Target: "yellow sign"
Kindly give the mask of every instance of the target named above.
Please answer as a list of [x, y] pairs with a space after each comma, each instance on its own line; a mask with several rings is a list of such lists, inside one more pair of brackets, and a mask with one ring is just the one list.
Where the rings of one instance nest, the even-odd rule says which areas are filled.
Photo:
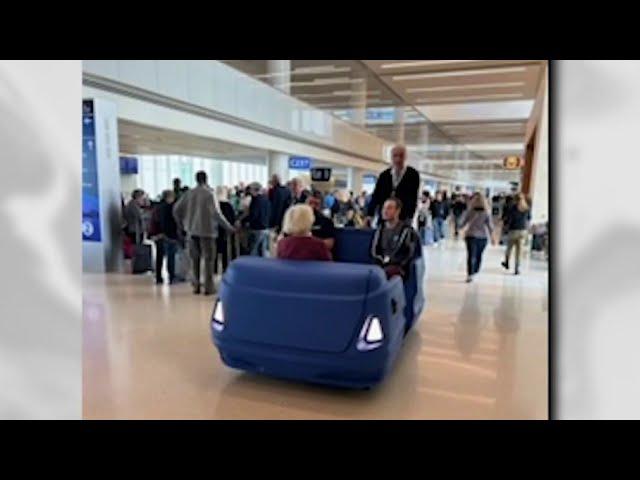
[[522, 167], [523, 166], [523, 162], [521, 157], [517, 156], [509, 156], [504, 158], [503, 163], [504, 168], [509, 170], [518, 169]]

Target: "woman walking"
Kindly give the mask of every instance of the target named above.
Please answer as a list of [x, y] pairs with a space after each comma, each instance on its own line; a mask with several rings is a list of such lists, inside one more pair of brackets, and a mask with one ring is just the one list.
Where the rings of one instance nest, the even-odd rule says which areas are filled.
[[505, 255], [505, 259], [501, 264], [505, 269], [509, 270], [509, 263], [512, 251], [515, 246], [515, 275], [519, 275], [520, 271], [519, 269], [520, 265], [522, 247], [523, 243], [527, 236], [527, 227], [531, 217], [530, 210], [525, 197], [522, 193], [518, 193], [514, 199], [514, 205], [510, 207], [508, 211], [505, 212], [504, 221], [508, 229], [508, 235], [507, 246]]
[[471, 198], [469, 207], [463, 215], [460, 227], [461, 230], [466, 228], [465, 235], [465, 239], [467, 250], [467, 282], [471, 282], [480, 269], [483, 253], [486, 247], [488, 239], [492, 239], [493, 232], [493, 228], [491, 220], [491, 214], [486, 199], [482, 193], [476, 192]]

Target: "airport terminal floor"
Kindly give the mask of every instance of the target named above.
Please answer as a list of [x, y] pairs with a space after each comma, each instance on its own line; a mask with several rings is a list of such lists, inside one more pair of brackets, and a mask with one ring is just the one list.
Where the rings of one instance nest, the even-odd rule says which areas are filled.
[[193, 295], [189, 284], [155, 286], [151, 277], [126, 274], [84, 274], [83, 395], [84, 419], [505, 419], [547, 419], [548, 329], [548, 280], [547, 261], [527, 258], [520, 276], [507, 273], [500, 265], [505, 247], [488, 246], [481, 272], [471, 284], [465, 283], [465, 250], [463, 241], [448, 240], [438, 246], [425, 247], [427, 268], [424, 285], [428, 303], [416, 327], [409, 334], [391, 373], [379, 386], [367, 391], [344, 390], [285, 381], [237, 371], [224, 366], [211, 342], [209, 324], [215, 298]]

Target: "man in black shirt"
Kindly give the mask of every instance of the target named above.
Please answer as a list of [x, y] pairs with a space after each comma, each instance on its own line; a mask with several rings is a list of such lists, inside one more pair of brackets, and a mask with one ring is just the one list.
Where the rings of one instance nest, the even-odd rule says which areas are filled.
[[291, 180], [291, 189], [292, 197], [291, 204], [293, 205], [302, 203], [306, 203], [307, 199], [310, 195], [309, 191], [305, 188], [303, 183], [301, 179], [296, 177]]
[[266, 256], [269, 248], [269, 238], [268, 233], [270, 207], [268, 198], [262, 191], [262, 186], [257, 182], [253, 182], [248, 186], [251, 197], [251, 202], [249, 206], [249, 211], [243, 222], [248, 227], [248, 240], [250, 255], [259, 256]]
[[434, 230], [434, 243], [437, 245], [440, 240], [444, 238], [444, 230], [445, 220], [447, 216], [446, 206], [443, 200], [442, 193], [440, 191], [436, 192], [435, 199], [431, 202], [430, 209], [432, 217]]
[[175, 197], [175, 201], [177, 201], [182, 194], [182, 190], [181, 179], [177, 177], [173, 179], [173, 189]]
[[165, 190], [162, 194], [162, 200], [155, 208], [152, 218], [152, 223], [156, 223], [157, 230], [155, 239], [156, 245], [156, 284], [163, 284], [162, 268], [165, 255], [167, 259], [167, 268], [169, 275], [169, 284], [175, 283], [175, 255], [178, 242], [178, 231], [176, 222], [173, 213], [173, 207], [175, 200], [175, 193], [171, 190]]
[[314, 214], [314, 222], [312, 228], [312, 234], [313, 236], [322, 240], [330, 251], [332, 251], [335, 243], [335, 226], [332, 220], [324, 215], [321, 211], [321, 200], [316, 196], [309, 196], [306, 203], [313, 208]]
[[467, 207], [466, 203], [462, 195], [458, 194], [453, 200], [452, 213], [453, 211], [455, 233], [455, 237], [458, 238], [459, 234], [459, 225], [462, 214], [466, 211]]
[[288, 209], [292, 201], [292, 195], [290, 190], [281, 183], [280, 177], [275, 173], [271, 178], [271, 189], [269, 190], [270, 212], [270, 228], [274, 228], [276, 235], [280, 232], [285, 211]]
[[401, 210], [399, 219], [404, 222], [411, 223], [415, 214], [420, 188], [420, 176], [417, 170], [410, 166], [406, 165], [406, 148], [401, 145], [396, 145], [391, 152], [392, 158], [392, 167], [385, 170], [379, 176], [370, 202], [367, 209], [368, 224], [383, 205], [386, 200], [390, 198], [398, 198], [401, 202], [403, 206]]

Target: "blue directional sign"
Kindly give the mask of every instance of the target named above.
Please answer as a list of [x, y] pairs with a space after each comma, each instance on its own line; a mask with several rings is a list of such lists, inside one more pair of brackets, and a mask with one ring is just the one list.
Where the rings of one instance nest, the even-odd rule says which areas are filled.
[[138, 174], [138, 161], [137, 157], [120, 156], [120, 174]]
[[299, 170], [309, 170], [311, 167], [311, 158], [305, 157], [301, 157], [291, 156], [289, 159], [289, 168]]
[[392, 108], [371, 108], [367, 109], [366, 113], [366, 117], [367, 121], [374, 122], [390, 122], [392, 123], [395, 119], [395, 109], [391, 107]]
[[83, 102], [83, 113], [82, 166], [82, 207], [83, 211], [82, 222], [82, 237], [84, 241], [101, 242], [99, 194], [96, 145], [94, 112], [93, 107], [93, 101], [87, 100]]

